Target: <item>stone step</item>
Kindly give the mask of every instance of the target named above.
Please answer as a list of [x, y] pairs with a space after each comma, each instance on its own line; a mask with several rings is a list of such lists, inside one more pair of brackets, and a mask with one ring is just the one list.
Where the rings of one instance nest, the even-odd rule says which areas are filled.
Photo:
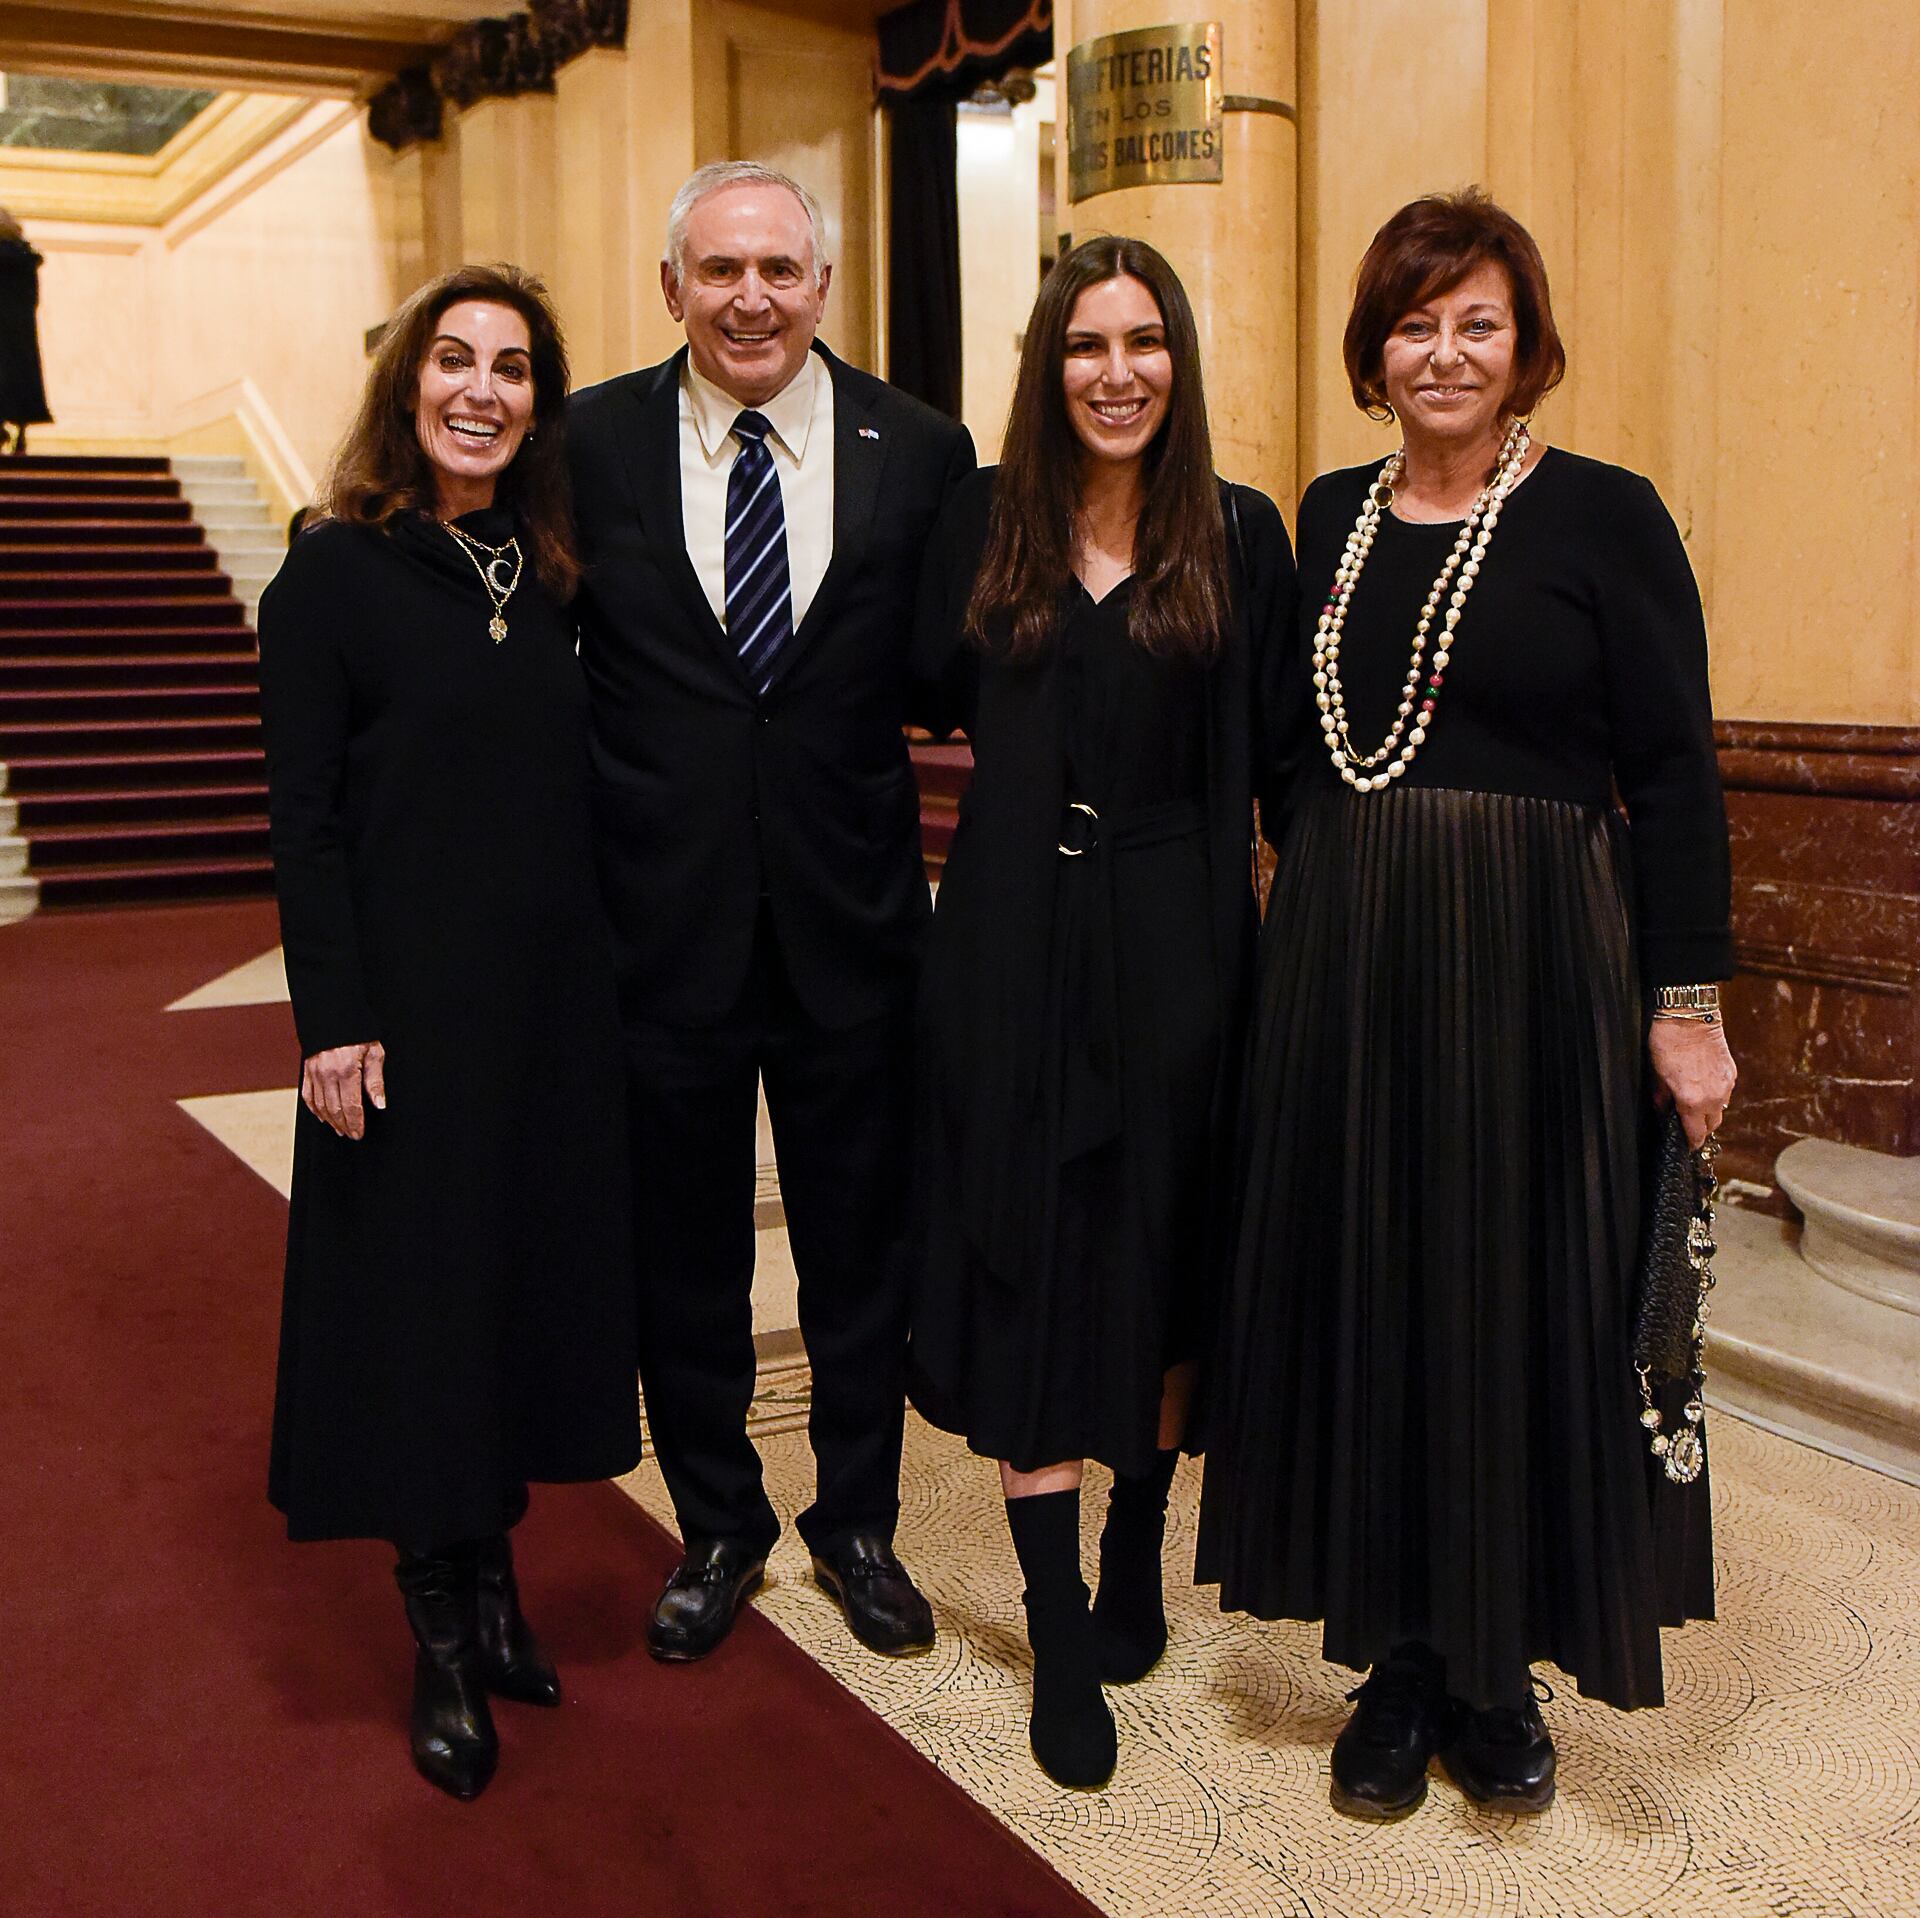
[[209, 532], [256, 531], [272, 537], [279, 532], [268, 507], [260, 503], [249, 503], [208, 505], [199, 508], [195, 516], [203, 529]]
[[1920, 1315], [1920, 1157], [1905, 1158], [1812, 1138], [1797, 1141], [1780, 1155], [1775, 1168], [1779, 1185], [1805, 1217], [1800, 1254], [1820, 1276], [1845, 1289], [1908, 1313]]
[[13, 878], [26, 874], [28, 860], [28, 846], [25, 840], [13, 834], [0, 835], [0, 878]]
[[18, 824], [19, 802], [12, 798], [0, 797], [0, 838], [14, 834]]
[[246, 477], [245, 460], [237, 455], [176, 456], [171, 462], [174, 473], [184, 481], [203, 479], [233, 479]]
[[285, 553], [285, 536], [238, 457], [209, 457], [175, 461], [176, 475], [244, 613], [247, 627], [257, 627], [259, 599], [279, 568]]
[[182, 482], [182, 494], [197, 506], [242, 506], [256, 503], [259, 496], [251, 480], [243, 474], [237, 477]]
[[1706, 1354], [1708, 1404], [1764, 1428], [1920, 1486], [1920, 1317], [1833, 1284], [1802, 1257], [1801, 1228], [1766, 1214], [1722, 1205], [1716, 1220], [1716, 1285], [1711, 1299]]
[[0, 926], [15, 923], [31, 915], [37, 908], [39, 897], [38, 881], [30, 876], [0, 877]]

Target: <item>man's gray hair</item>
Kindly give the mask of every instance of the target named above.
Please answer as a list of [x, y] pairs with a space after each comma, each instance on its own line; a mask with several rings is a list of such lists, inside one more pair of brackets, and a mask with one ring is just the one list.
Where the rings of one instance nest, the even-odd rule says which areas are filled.
[[702, 166], [689, 177], [675, 195], [669, 213], [664, 259], [678, 281], [684, 278], [687, 224], [694, 207], [711, 194], [736, 185], [755, 184], [774, 186], [793, 193], [807, 214], [811, 232], [815, 282], [831, 264], [826, 218], [815, 196], [801, 183], [774, 168], [750, 161], [719, 161]]

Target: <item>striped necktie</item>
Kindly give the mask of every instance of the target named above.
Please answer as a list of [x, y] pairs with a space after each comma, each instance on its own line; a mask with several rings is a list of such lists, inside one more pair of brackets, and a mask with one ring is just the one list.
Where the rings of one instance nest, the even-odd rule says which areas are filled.
[[779, 479], [767, 440], [771, 424], [760, 412], [742, 411], [731, 428], [741, 445], [728, 480], [724, 550], [727, 627], [748, 678], [757, 693], [764, 693], [770, 685], [778, 657], [792, 634], [791, 592], [783, 503]]

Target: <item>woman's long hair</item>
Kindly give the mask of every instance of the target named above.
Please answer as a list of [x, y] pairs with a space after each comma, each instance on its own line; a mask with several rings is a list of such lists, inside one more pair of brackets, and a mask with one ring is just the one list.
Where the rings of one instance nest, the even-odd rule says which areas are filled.
[[572, 598], [581, 573], [572, 520], [564, 428], [569, 372], [563, 336], [543, 282], [516, 265], [465, 265], [419, 288], [395, 314], [380, 341], [356, 417], [333, 460], [318, 503], [324, 515], [347, 523], [384, 528], [401, 512], [437, 512], [436, 472], [417, 438], [415, 418], [420, 373], [445, 311], [464, 300], [509, 306], [525, 320], [530, 338], [534, 410], [529, 433], [496, 483], [496, 503], [511, 508], [541, 582], [560, 601]]
[[1229, 613], [1226, 542], [1205, 406], [1197, 331], [1189, 301], [1174, 270], [1157, 250], [1136, 238], [1104, 237], [1086, 241], [1055, 262], [1041, 286], [1028, 326], [993, 500], [985, 549], [966, 613], [965, 630], [975, 644], [1016, 660], [1040, 656], [1052, 642], [1064, 593], [1070, 583], [1083, 447], [1067, 414], [1063, 378], [1068, 327], [1077, 301], [1086, 289], [1123, 276], [1137, 279], [1153, 294], [1165, 327], [1172, 374], [1167, 416], [1144, 456], [1145, 497], [1134, 537], [1134, 588], [1128, 608], [1128, 634], [1144, 649], [1161, 657], [1206, 660], [1217, 652]]

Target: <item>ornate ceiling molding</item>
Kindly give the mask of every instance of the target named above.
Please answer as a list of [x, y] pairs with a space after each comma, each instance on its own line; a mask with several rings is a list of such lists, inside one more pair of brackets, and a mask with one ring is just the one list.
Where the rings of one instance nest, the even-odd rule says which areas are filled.
[[407, 68], [373, 97], [368, 111], [371, 135], [396, 150], [418, 141], [440, 139], [447, 105], [461, 110], [483, 99], [551, 90], [558, 67], [593, 47], [624, 47], [628, 21], [628, 0], [534, 0], [529, 10], [503, 18], [481, 20], [459, 30], [433, 60]]

